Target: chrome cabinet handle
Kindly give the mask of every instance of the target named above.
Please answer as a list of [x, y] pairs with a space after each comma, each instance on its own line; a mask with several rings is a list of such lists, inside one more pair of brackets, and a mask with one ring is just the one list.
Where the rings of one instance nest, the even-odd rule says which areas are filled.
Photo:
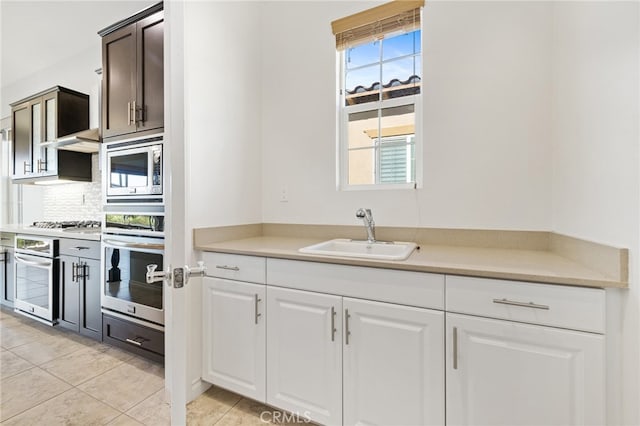
[[74, 263], [72, 263], [72, 282], [77, 282], [77, 265], [74, 261]]
[[137, 114], [136, 103], [134, 100], [132, 103], [132, 112], [133, 110], [132, 119], [132, 124], [135, 125], [137, 124]]
[[336, 312], [334, 307], [332, 305], [331, 310], [331, 340], [332, 342], [335, 341], [335, 334], [337, 330], [336, 331], [335, 324], [335, 318], [337, 313]]
[[351, 333], [349, 330], [349, 320], [350, 316], [348, 310], [349, 309], [345, 309], [345, 345], [349, 345], [349, 338]]
[[76, 246], [74, 247], [69, 247], [70, 250], [76, 250], [78, 251], [87, 250], [91, 249], [89, 247], [81, 246]]
[[255, 294], [254, 302], [255, 312], [255, 322], [256, 326], [258, 323], [258, 319], [261, 315], [258, 311], [258, 303], [263, 299], [260, 299], [258, 294]]
[[453, 335], [452, 339], [453, 347], [453, 369], [456, 370], [458, 369], [458, 332], [457, 327], [453, 327]]
[[37, 172], [39, 173], [45, 171], [47, 171], [47, 161], [43, 161], [39, 159], [38, 158], [37, 165]]
[[240, 268], [236, 266], [220, 265], [216, 265], [216, 268], [219, 269], [235, 271], [239, 271], [240, 269]]
[[137, 341], [132, 339], [126, 338], [126, 342], [133, 344], [137, 346], [141, 346], [143, 345], [142, 342]]
[[512, 301], [505, 298], [501, 299], [493, 299], [493, 303], [500, 304], [515, 306], [521, 307], [525, 307], [537, 309], [548, 310], [551, 308], [547, 305], [536, 304], [532, 302], [525, 303], [525, 302]]
[[[23, 164], [23, 174], [30, 173], [33, 171], [31, 167], [31, 164], [24, 161]], [[29, 170], [26, 169], [30, 168], [29, 169]]]
[[131, 125], [131, 102], [128, 102], [127, 105], [127, 126]]

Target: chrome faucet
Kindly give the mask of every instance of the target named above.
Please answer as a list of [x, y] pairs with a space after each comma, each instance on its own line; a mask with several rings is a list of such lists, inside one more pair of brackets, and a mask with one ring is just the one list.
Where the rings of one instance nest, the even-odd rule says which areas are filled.
[[371, 209], [365, 209], [361, 208], [356, 211], [356, 217], [362, 219], [363, 219], [367, 232], [367, 243], [373, 243], [376, 241], [375, 236], [375, 224], [372, 215]]

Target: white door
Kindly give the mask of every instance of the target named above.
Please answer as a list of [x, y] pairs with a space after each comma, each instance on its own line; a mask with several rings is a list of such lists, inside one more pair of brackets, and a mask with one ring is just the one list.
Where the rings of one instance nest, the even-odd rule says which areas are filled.
[[596, 334], [455, 314], [447, 314], [447, 357], [446, 361], [447, 381], [447, 425], [601, 425], [605, 423], [604, 336]]
[[444, 381], [444, 313], [439, 311], [347, 298], [343, 298], [345, 325], [345, 335], [343, 351], [344, 375], [344, 425], [443, 425], [445, 420]]
[[215, 278], [205, 277], [203, 281], [202, 307], [203, 323], [203, 355], [202, 378], [206, 381], [259, 401], [265, 402], [265, 349], [265, 286]]
[[307, 418], [323, 424], [333, 425], [342, 424], [342, 384], [341, 297], [302, 291], [267, 287], [267, 403], [299, 415], [301, 419]]

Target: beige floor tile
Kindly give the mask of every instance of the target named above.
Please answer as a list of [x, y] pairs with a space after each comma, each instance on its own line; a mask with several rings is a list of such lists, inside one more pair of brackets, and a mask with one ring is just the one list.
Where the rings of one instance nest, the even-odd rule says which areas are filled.
[[243, 397], [218, 387], [213, 386], [193, 401], [187, 405], [187, 424], [190, 426], [206, 426], [211, 425], [217, 422], [237, 404]]
[[143, 424], [125, 414], [122, 414], [114, 420], [112, 422], [108, 423], [108, 426], [144, 426]]
[[80, 384], [78, 388], [88, 393], [94, 397], [124, 412], [144, 400], [164, 387], [163, 368], [156, 364], [136, 358], [132, 358], [101, 375]]
[[270, 422], [273, 417], [274, 410], [261, 403], [244, 398], [239, 402], [215, 425], [220, 426], [264, 426]]
[[12, 349], [27, 344], [36, 342], [47, 338], [50, 336], [42, 331], [21, 322], [16, 324], [0, 325], [0, 345], [6, 349]]
[[9, 377], [34, 367], [35, 366], [31, 363], [8, 350], [5, 350], [0, 353], [0, 379], [4, 380]]
[[2, 381], [2, 385], [0, 391], [0, 421], [3, 421], [39, 404], [69, 389], [69, 385], [61, 380], [44, 371], [39, 368], [32, 368]]
[[120, 412], [88, 395], [76, 389], [71, 389], [43, 403], [12, 418], [2, 425], [76, 425], [80, 426], [89, 425], [103, 425], [120, 415]]
[[163, 388], [125, 413], [143, 424], [150, 426], [156, 426], [171, 425], [171, 417], [169, 401], [166, 399], [165, 390]]
[[22, 345], [12, 349], [13, 352], [32, 363], [38, 365], [45, 363], [60, 357], [74, 352], [84, 348], [82, 344], [76, 342], [61, 335], [51, 335], [46, 338]]
[[131, 359], [131, 355], [116, 348], [105, 345], [98, 345], [100, 346], [85, 347], [69, 354], [60, 357], [41, 365], [41, 368], [75, 386], [110, 370], [125, 361]]

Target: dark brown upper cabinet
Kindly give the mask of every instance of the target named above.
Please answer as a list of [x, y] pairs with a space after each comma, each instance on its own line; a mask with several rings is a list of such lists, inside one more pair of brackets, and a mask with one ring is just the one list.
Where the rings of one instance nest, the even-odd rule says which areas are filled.
[[91, 155], [59, 150], [46, 146], [46, 142], [52, 142], [64, 136], [89, 128], [89, 95], [59, 86], [52, 88], [11, 104], [12, 110], [12, 143], [13, 147], [12, 178], [15, 183], [28, 183], [44, 180], [60, 179], [82, 181], [91, 181]]
[[164, 77], [163, 54], [164, 16], [161, 2], [131, 17], [117, 23], [99, 32], [102, 37], [102, 60], [103, 64], [102, 97], [102, 137], [108, 139], [124, 135], [156, 133], [164, 127]]

